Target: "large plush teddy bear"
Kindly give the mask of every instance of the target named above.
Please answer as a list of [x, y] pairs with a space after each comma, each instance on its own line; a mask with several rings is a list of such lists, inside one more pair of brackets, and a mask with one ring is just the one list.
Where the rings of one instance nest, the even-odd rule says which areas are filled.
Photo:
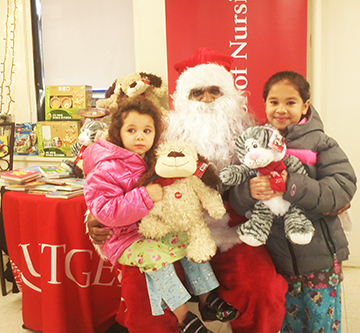
[[[235, 140], [237, 155], [241, 164], [237, 165], [232, 165], [221, 170], [220, 174], [220, 178], [224, 184], [230, 186], [237, 185], [250, 180], [250, 178], [260, 175], [269, 175], [271, 186], [274, 190], [286, 192], [286, 188], [281, 173], [286, 170], [292, 173], [297, 173], [306, 174], [306, 170], [298, 158], [286, 154], [286, 145], [282, 136], [275, 128], [270, 125], [249, 127], [246, 131]], [[266, 201], [257, 201], [250, 213], [249, 220], [243, 224], [238, 229], [238, 233], [241, 240], [246, 243], [252, 246], [257, 246], [265, 244], [270, 232], [274, 216], [284, 216], [284, 221], [285, 233], [288, 239], [294, 243], [299, 244], [308, 244], [312, 239], [314, 232], [314, 228], [311, 222], [304, 213], [303, 209], [284, 200], [282, 196], [278, 196]]]
[[222, 218], [226, 212], [220, 194], [214, 189], [206, 185], [199, 177], [206, 165], [201, 162], [198, 168], [198, 154], [192, 146], [181, 141], [163, 142], [157, 149], [157, 159], [155, 167], [156, 174], [161, 177], [158, 182], [163, 186], [163, 199], [155, 204], [147, 216], [142, 219], [138, 231], [148, 238], [158, 239], [169, 233], [178, 232], [186, 232], [188, 238], [187, 257], [195, 262], [204, 262], [209, 260], [216, 252], [217, 247], [212, 237], [209, 229], [204, 219], [204, 208], [213, 218], [218, 219]]
[[167, 109], [166, 105], [168, 101], [168, 89], [166, 85], [164, 85], [163, 80], [158, 76], [153, 74], [142, 72], [137, 72], [128, 74], [117, 79], [114, 82], [108, 89], [105, 94], [105, 99], [101, 99], [96, 102], [96, 107], [107, 109], [111, 112], [115, 111], [118, 107], [118, 103], [124, 98], [130, 98], [142, 95], [146, 98], [150, 100], [160, 109], [163, 114], [166, 114]]

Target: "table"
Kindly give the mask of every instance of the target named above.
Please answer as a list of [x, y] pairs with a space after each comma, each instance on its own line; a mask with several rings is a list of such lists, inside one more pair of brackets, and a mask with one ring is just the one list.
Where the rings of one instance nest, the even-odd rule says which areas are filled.
[[36, 331], [69, 333], [105, 332], [115, 321], [115, 316], [119, 307], [121, 294], [121, 286], [118, 278], [121, 273], [99, 257], [85, 232], [84, 215], [86, 208], [84, 197], [80, 196], [70, 199], [59, 199], [47, 198], [43, 195], [39, 195], [7, 191], [3, 195], [3, 213], [6, 237], [11, 261], [16, 280], [22, 293], [22, 306], [23, 322], [26, 327]]

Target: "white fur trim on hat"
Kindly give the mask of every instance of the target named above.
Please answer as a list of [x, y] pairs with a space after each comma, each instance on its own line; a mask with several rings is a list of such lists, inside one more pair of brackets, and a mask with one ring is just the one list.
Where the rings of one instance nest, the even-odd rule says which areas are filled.
[[176, 92], [176, 96], [179, 98], [188, 98], [189, 94], [192, 89], [200, 88], [204, 88], [212, 86], [218, 86], [223, 93], [226, 94], [229, 92], [233, 92], [236, 89], [234, 85], [234, 79], [231, 73], [222, 66], [215, 64], [203, 64], [190, 68], [186, 69], [180, 76], [177, 81]]

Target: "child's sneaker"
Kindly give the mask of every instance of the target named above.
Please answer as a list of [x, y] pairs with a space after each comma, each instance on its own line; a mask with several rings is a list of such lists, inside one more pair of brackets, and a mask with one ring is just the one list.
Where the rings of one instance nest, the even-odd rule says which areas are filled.
[[183, 323], [178, 325], [179, 331], [181, 333], [213, 333], [213, 332], [207, 329], [196, 315], [189, 311]]
[[199, 309], [203, 321], [213, 321], [217, 320], [221, 322], [229, 322], [237, 318], [241, 314], [237, 309], [218, 297], [216, 293], [213, 292], [207, 297], [206, 303], [202, 308], [199, 303]]

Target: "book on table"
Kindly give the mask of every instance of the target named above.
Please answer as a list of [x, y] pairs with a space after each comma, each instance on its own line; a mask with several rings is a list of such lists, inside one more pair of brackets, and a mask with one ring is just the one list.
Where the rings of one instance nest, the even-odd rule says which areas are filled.
[[46, 197], [51, 198], [58, 198], [67, 199], [75, 197], [83, 194], [83, 189], [78, 189], [78, 190], [70, 192], [66, 191], [59, 191], [48, 193], [47, 192]]
[[11, 170], [0, 174], [0, 177], [8, 184], [19, 184], [24, 183], [35, 180], [36, 179], [40, 177], [40, 172], [35, 170], [32, 170], [24, 168], [20, 168], [12, 170]]
[[43, 177], [50, 179], [55, 178], [59, 178], [70, 177], [70, 171], [63, 167], [59, 165], [55, 165], [51, 166], [40, 166], [38, 167], [40, 172]]
[[27, 192], [40, 186], [43, 186], [45, 182], [36, 180], [35, 181], [31, 181], [26, 183], [18, 184], [13, 184], [5, 185], [5, 189], [7, 190], [21, 192]]
[[82, 188], [83, 188], [85, 183], [85, 179], [83, 178], [68, 178], [64, 179], [64, 180], [67, 185], [71, 185], [75, 187]]
[[6, 185], [5, 188], [7, 190], [21, 192], [35, 193], [39, 193], [43, 192], [44, 194], [53, 192], [58, 191], [62, 191], [71, 192], [76, 191], [83, 188], [76, 185], [62, 183], [58, 182], [39, 179], [39, 180], [34, 181], [23, 184], [16, 184]]

